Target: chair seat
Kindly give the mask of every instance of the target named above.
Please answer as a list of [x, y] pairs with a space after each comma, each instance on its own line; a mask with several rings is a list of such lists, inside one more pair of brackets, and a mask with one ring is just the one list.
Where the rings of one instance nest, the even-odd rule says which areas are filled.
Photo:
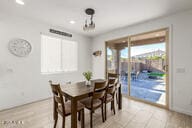
[[[65, 101], [65, 116], [67, 116], [71, 114], [71, 101], [67, 101], [66, 103]], [[78, 112], [82, 110], [83, 108], [84, 110], [85, 105], [81, 104], [83, 103], [78, 102], [77, 106], [77, 110]], [[62, 106], [61, 105], [59, 106], [57, 111], [62, 115], [63, 114], [62, 110]]]
[[[92, 97], [87, 97], [89, 98], [86, 98], [80, 101], [83, 105], [84, 104], [87, 109], [91, 109], [91, 105]], [[97, 107], [101, 106], [102, 102], [102, 101], [98, 99], [94, 99], [96, 100], [93, 100], [93, 108], [97, 108]]]
[[106, 103], [113, 101], [113, 96], [111, 94], [107, 94], [106, 101], [104, 102], [108, 102]]

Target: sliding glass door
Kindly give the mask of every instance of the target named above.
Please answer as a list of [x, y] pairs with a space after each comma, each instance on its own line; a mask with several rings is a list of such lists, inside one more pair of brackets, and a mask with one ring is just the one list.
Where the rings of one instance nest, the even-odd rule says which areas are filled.
[[122, 85], [122, 93], [128, 95], [128, 77], [128, 45], [126, 39], [128, 38], [123, 39], [125, 40], [117, 40], [109, 42], [106, 43], [106, 51], [107, 55], [106, 56], [107, 60], [106, 65], [106, 73], [115, 73], [119, 74], [119, 79]]
[[133, 99], [158, 105], [167, 107], [168, 105], [168, 47], [168, 29], [164, 29], [156, 31], [135, 35], [107, 42], [106, 44], [107, 48], [106, 52], [107, 54], [107, 62], [106, 69], [107, 67], [106, 73], [110, 72], [112, 73], [116, 73], [120, 74], [120, 80], [122, 87], [122, 93]]
[[168, 39], [168, 32], [166, 28], [165, 30], [161, 30], [143, 34], [141, 34], [129, 37], [130, 49], [129, 63], [130, 63], [129, 71], [130, 77], [130, 82], [128, 86], [129, 86], [130, 90], [129, 96], [143, 101], [152, 103], [157, 104], [163, 106], [167, 106], [168, 104], [167, 97], [168, 81], [167, 83], [168, 73], [168, 61], [167, 63], [168, 51], [167, 47]]
[[131, 85], [130, 83], [131, 88], [130, 92], [130, 96], [147, 101], [164, 105], [166, 104], [166, 98], [165, 94], [166, 88], [166, 52], [165, 48], [166, 48], [165, 42], [158, 42], [160, 43], [142, 44], [135, 46], [131, 46]]

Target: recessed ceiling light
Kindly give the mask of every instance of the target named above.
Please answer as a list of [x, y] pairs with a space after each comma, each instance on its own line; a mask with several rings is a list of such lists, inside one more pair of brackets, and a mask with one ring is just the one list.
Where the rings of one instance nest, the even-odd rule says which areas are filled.
[[24, 5], [25, 4], [23, 0], [16, 0], [16, 4], [17, 3], [21, 5]]
[[73, 20], [72, 19], [69, 23], [72, 24], [74, 24], [77, 23]]

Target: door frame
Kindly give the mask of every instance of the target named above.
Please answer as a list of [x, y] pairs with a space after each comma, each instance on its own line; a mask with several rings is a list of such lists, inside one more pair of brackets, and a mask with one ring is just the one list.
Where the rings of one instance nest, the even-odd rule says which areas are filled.
[[[162, 28], [149, 31], [136, 34], [125, 36], [127, 37], [118, 38], [120, 39], [125, 38], [127, 38], [128, 48], [128, 63], [129, 63], [131, 59], [130, 55], [131, 51], [130, 49], [131, 49], [130, 45], [131, 41], [131, 37], [135, 36], [144, 35], [142, 34], [147, 34], [160, 31], [164, 31], [166, 32], [165, 39], [166, 56], [166, 80], [165, 78], [166, 82], [166, 95], [165, 93], [166, 97], [165, 100], [166, 104], [164, 105], [160, 105], [162, 104], [155, 103], [141, 99], [134, 97], [130, 96], [130, 88], [131, 84], [130, 77], [131, 66], [132, 65], [128, 64], [128, 74], [129, 72], [128, 77], [129, 75], [128, 80], [128, 95], [123, 94], [130, 99], [141, 102], [156, 106], [167, 109], [169, 109], [169, 80], [170, 76], [169, 72], [170, 74], [169, 68], [170, 70], [169, 54], [170, 50], [169, 52], [170, 39], [169, 41], [170, 28], [168, 27], [164, 27], [166, 28]], [[104, 71], [105, 75], [105, 78], [107, 78], [107, 42], [110, 42], [111, 40], [107, 41], [105, 41], [105, 73]], [[118, 39], [114, 39], [114, 40], [118, 40]]]

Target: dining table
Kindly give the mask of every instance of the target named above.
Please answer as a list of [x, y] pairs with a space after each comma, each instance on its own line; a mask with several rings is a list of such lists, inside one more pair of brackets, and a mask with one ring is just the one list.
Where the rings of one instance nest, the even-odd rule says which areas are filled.
[[[86, 82], [79, 82], [72, 84], [67, 84], [61, 85], [62, 93], [65, 98], [71, 101], [71, 128], [77, 128], [77, 105], [78, 101], [91, 96], [92, 95], [94, 90], [94, 86], [95, 82], [100, 82], [107, 81], [104, 79], [94, 79], [96, 80], [91, 80], [91, 85], [86, 85]], [[122, 97], [121, 88], [121, 84], [118, 84], [117, 89], [118, 87], [117, 95], [118, 93], [118, 109], [122, 109]]]

